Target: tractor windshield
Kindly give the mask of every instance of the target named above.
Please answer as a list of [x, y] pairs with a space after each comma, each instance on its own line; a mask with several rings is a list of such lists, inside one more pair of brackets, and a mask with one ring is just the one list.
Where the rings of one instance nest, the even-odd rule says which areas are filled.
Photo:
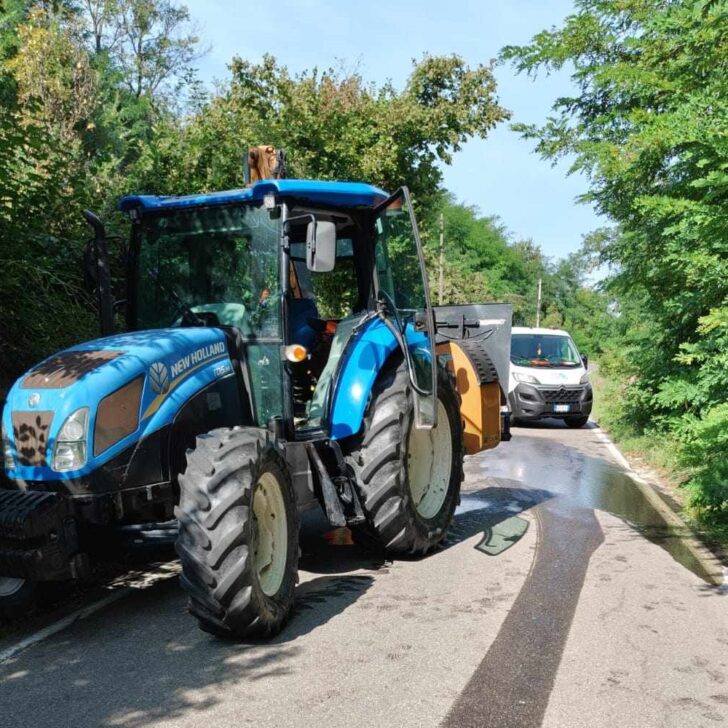
[[244, 336], [278, 336], [280, 332], [280, 287], [278, 279], [280, 242], [280, 211], [246, 204], [176, 210], [144, 221], [138, 256], [136, 324], [140, 330], [199, 323], [237, 326]]

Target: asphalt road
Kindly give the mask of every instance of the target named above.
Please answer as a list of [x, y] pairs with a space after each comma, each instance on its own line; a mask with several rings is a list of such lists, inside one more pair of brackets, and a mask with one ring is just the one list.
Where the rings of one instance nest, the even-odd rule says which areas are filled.
[[311, 726], [584, 727], [717, 726], [728, 723], [728, 592], [718, 586], [720, 565], [702, 560], [684, 530], [666, 528], [660, 513], [625, 474], [596, 428], [573, 431], [555, 423], [515, 429], [513, 441], [467, 461], [462, 503], [446, 548], [422, 560], [387, 562], [355, 546], [331, 546], [315, 535], [304, 542], [296, 615], [280, 637], [266, 644], [228, 644], [202, 633], [186, 613], [184, 599], [174, 578], [141, 589], [0, 664], [0, 724], [5, 728], [44, 726], [206, 726]]

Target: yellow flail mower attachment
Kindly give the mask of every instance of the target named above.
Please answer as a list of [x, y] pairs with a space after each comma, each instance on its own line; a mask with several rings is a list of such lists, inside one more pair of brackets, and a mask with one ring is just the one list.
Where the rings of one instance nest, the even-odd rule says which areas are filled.
[[461, 399], [460, 411], [463, 424], [465, 452], [471, 455], [495, 447], [503, 440], [510, 439], [508, 416], [503, 406], [507, 400], [507, 392], [510, 360], [511, 306], [507, 304], [470, 304], [472, 305], [434, 307], [438, 326], [437, 355], [452, 373]]

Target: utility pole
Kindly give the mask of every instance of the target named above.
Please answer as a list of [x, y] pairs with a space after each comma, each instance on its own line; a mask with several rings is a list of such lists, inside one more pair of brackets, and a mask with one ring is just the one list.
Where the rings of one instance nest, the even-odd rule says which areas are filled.
[[443, 305], [444, 293], [444, 215], [441, 211], [440, 218], [440, 228], [439, 251], [439, 272], [438, 295], [438, 301], [439, 305]]
[[540, 277], [538, 280], [537, 309], [536, 310], [536, 327], [537, 329], [540, 325], [541, 302], [542, 300], [542, 280]]

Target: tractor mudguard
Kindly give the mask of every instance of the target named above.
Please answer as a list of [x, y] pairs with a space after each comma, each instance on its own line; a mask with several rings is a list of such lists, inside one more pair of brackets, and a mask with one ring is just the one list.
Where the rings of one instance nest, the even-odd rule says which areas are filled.
[[[329, 434], [332, 440], [338, 440], [356, 434], [361, 428], [371, 392], [375, 382], [390, 355], [400, 348], [397, 340], [388, 326], [380, 318], [374, 318], [365, 323], [361, 331], [353, 333], [346, 346], [335, 376], [330, 399]], [[410, 349], [422, 345], [424, 355], [430, 357], [426, 334], [415, 330], [411, 323], [405, 326], [407, 341]]]
[[347, 345], [335, 376], [331, 393], [328, 427], [331, 439], [336, 440], [356, 434], [361, 428], [366, 408], [373, 385], [382, 368], [389, 357], [399, 346], [395, 336], [381, 319], [375, 317], [365, 324], [362, 330], [353, 334]]

